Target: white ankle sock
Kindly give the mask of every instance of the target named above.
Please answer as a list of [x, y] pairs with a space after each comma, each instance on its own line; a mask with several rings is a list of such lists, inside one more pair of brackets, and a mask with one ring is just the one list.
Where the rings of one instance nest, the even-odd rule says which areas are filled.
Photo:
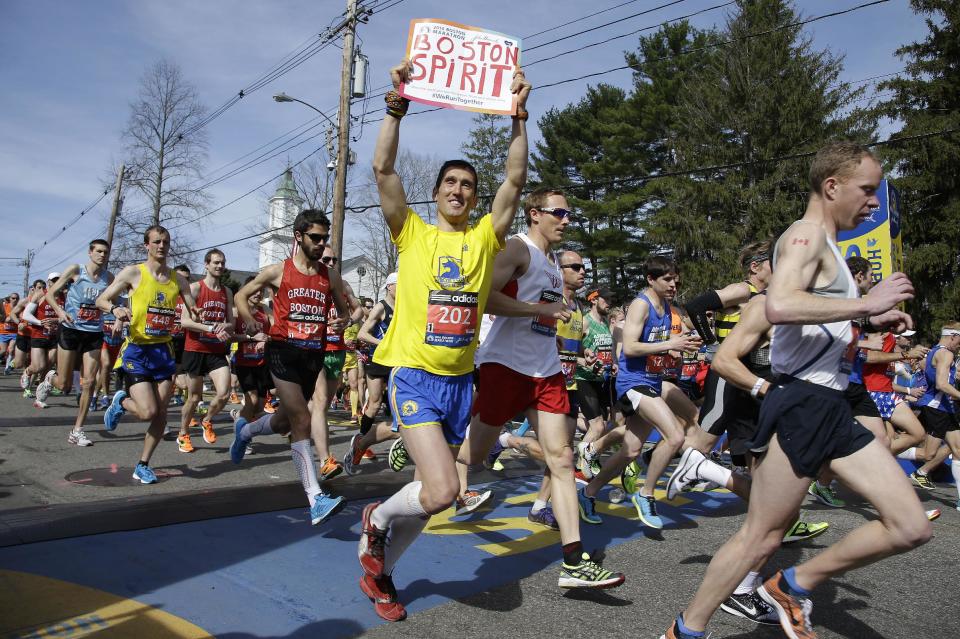
[[720, 486], [726, 487], [732, 475], [732, 471], [716, 463], [709, 459], [704, 458], [697, 468], [696, 472], [698, 478], [716, 483]]
[[916, 454], [917, 450], [916, 447], [912, 447], [898, 453], [897, 457], [903, 459], [912, 461], [916, 460]]
[[261, 435], [274, 434], [271, 425], [273, 414], [267, 414], [252, 422], [249, 422], [241, 428], [241, 437], [248, 439]]
[[394, 520], [401, 517], [420, 517], [428, 515], [419, 501], [419, 496], [422, 486], [421, 481], [415, 481], [405, 485], [396, 493], [375, 509], [371, 517], [372, 523], [378, 528], [382, 530], [388, 529]]
[[546, 507], [547, 503], [545, 500], [541, 500], [537, 499], [534, 502], [530, 512], [535, 513], [540, 511]]
[[308, 503], [312, 506], [316, 496], [322, 492], [317, 479], [315, 463], [313, 457], [310, 440], [306, 439], [291, 443], [291, 451], [294, 464], [308, 499]]
[[406, 550], [420, 534], [430, 520], [428, 515], [413, 517], [399, 517], [393, 520], [390, 526], [389, 542], [386, 546], [384, 562], [384, 573], [390, 575], [396, 563]]
[[505, 448], [509, 447], [508, 441], [511, 433], [504, 431], [499, 435], [498, 440], [501, 446]]
[[956, 488], [958, 492], [958, 504], [960, 504], [960, 461], [955, 459], [951, 464], [951, 471], [956, 483]]
[[733, 594], [747, 594], [757, 589], [759, 578], [759, 573], [751, 571], [747, 575], [736, 588]]

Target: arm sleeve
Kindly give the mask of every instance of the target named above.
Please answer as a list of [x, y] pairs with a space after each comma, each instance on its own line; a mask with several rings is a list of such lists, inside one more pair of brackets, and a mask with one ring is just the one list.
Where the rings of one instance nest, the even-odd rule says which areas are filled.
[[34, 313], [38, 307], [37, 303], [32, 303], [32, 302], [27, 304], [22, 314], [22, 318], [30, 324], [37, 326], [41, 326], [42, 322], [35, 317]]
[[717, 340], [710, 328], [706, 312], [719, 310], [723, 308], [723, 304], [717, 292], [711, 289], [701, 294], [688, 303], [686, 308], [693, 326], [705, 344], [711, 344]]

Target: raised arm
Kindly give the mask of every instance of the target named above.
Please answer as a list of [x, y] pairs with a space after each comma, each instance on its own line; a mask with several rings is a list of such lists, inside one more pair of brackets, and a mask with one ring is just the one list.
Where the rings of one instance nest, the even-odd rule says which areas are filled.
[[73, 318], [63, 309], [57, 301], [58, 294], [68, 286], [79, 272], [80, 266], [74, 263], [62, 274], [52, 287], [48, 288], [45, 297], [46, 301], [54, 310], [61, 322], [72, 322]]
[[705, 343], [712, 343], [716, 341], [716, 337], [710, 328], [706, 312], [715, 311], [745, 303], [750, 299], [750, 288], [746, 282], [736, 282], [718, 290], [711, 289], [697, 296], [686, 305], [692, 327], [696, 330]]
[[526, 128], [526, 102], [531, 86], [521, 69], [517, 69], [514, 74], [511, 91], [518, 96], [517, 107], [517, 116], [513, 117], [512, 132], [506, 161], [505, 180], [498, 190], [491, 207], [492, 225], [498, 238], [502, 243], [511, 227], [519, 206], [522, 191], [526, 183], [528, 162], [528, 144]]
[[[381, 210], [394, 238], [398, 236], [404, 225], [407, 214], [407, 198], [401, 181], [395, 170], [395, 166], [399, 140], [399, 132], [402, 115], [400, 110], [390, 106], [390, 100], [400, 103], [404, 100], [396, 93], [401, 83], [408, 80], [411, 68], [409, 59], [404, 59], [400, 64], [390, 70], [394, 91], [388, 94], [388, 110], [383, 119], [374, 150], [373, 170], [379, 194]], [[405, 106], [401, 111], [405, 113]]]

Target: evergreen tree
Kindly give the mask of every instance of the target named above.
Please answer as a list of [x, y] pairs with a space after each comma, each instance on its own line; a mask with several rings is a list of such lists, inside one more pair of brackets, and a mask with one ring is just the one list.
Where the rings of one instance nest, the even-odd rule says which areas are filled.
[[466, 159], [477, 169], [478, 176], [477, 193], [480, 198], [470, 217], [477, 219], [490, 211], [494, 195], [505, 179], [505, 165], [510, 142], [512, 124], [508, 118], [492, 114], [478, 114], [473, 119], [474, 126], [470, 131], [468, 141], [460, 145]]
[[[916, 298], [908, 307], [922, 336], [928, 340], [935, 340], [941, 324], [957, 320], [960, 307], [960, 172], [960, 134], [954, 133], [885, 147], [881, 152], [900, 176], [892, 181], [901, 192], [903, 213], [902, 226], [906, 271], [916, 287]], [[878, 90], [894, 90], [894, 96], [881, 107], [882, 113], [903, 123], [900, 130], [891, 137], [904, 137], [960, 128], [960, 4], [950, 0], [911, 0], [914, 11], [926, 15], [929, 33], [926, 39], [900, 48], [896, 54], [907, 61], [906, 74], [881, 84]]]
[[739, 246], [777, 234], [803, 213], [808, 189], [806, 177], [809, 159], [767, 162], [771, 158], [815, 150], [828, 140], [840, 138], [867, 139], [874, 130], [876, 122], [865, 109], [850, 108], [863, 91], [835, 82], [842, 68], [842, 59], [828, 51], [815, 50], [800, 26], [787, 26], [801, 19], [787, 0], [740, 0], [721, 31], [711, 36], [727, 44], [697, 54], [698, 62], [679, 91], [675, 130], [670, 133], [671, 155], [662, 168], [666, 172], [684, 171], [698, 166], [719, 168], [657, 180], [651, 183], [662, 203], [644, 224], [648, 240], [672, 252], [681, 268], [686, 292], [689, 296], [709, 287], [718, 287], [742, 276], [736, 261]]

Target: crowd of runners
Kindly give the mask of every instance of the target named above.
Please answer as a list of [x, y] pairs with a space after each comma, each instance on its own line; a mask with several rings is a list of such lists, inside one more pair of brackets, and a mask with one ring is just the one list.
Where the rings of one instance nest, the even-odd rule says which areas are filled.
[[[778, 239], [758, 239], [742, 249], [742, 278], [722, 288], [684, 296], [685, 307], [675, 304], [682, 276], [671, 258], [651, 255], [633, 294], [621, 300], [604, 288], [584, 289], [586, 267], [579, 253], [560, 249], [572, 212], [562, 189], [528, 187], [527, 99], [531, 86], [518, 70], [511, 87], [517, 98], [504, 178], [487, 213], [471, 223], [477, 200], [477, 171], [463, 160], [444, 162], [434, 186], [438, 222], [429, 224], [410, 208], [395, 165], [406, 100], [391, 90], [375, 150], [374, 169], [383, 214], [399, 254], [398, 272], [389, 275], [378, 300], [359, 299], [339, 275], [326, 215], [310, 208], [295, 217], [293, 256], [252, 276], [234, 293], [221, 282], [227, 256], [216, 248], [206, 253], [202, 278], [168, 264], [172, 236], [160, 225], [144, 231], [145, 261], [110, 274], [108, 242], [91, 241], [88, 261], [36, 281], [24, 299], [13, 293], [4, 301], [2, 334], [7, 375], [20, 370], [24, 397], [43, 409], [49, 396], [77, 393], [77, 418], [65, 434], [67, 445], [88, 447], [89, 412], [101, 410], [106, 431], [115, 430], [126, 412], [149, 425], [133, 477], [146, 485], [157, 481], [149, 459], [166, 434], [185, 455], [194, 451], [191, 427], [210, 445], [218, 439], [216, 416], [232, 403], [231, 460], [240, 465], [258, 436], [286, 435], [315, 526], [335, 514], [343, 502], [324, 483], [342, 472], [357, 474], [374, 445], [389, 441], [388, 463], [394, 471], [415, 463], [414, 478], [388, 499], [365, 506], [359, 543], [360, 586], [382, 618], [396, 622], [407, 615], [391, 579], [395, 565], [432, 516], [450, 507], [466, 515], [492, 496], [469, 488], [468, 469], [480, 463], [498, 470], [505, 449], [543, 462], [543, 478], [528, 519], [559, 533], [560, 588], [613, 588], [627, 577], [598, 563], [581, 542], [580, 527], [604, 525], [595, 503], [607, 483], [634, 505], [641, 525], [659, 530], [658, 502], [684, 491], [726, 488], [749, 503], [743, 527], [715, 554], [692, 601], [667, 626], [664, 638], [701, 637], [716, 608], [761, 624], [780, 624], [789, 637], [811, 638], [811, 590], [832, 576], [925, 543], [939, 511], [924, 511], [915, 490], [936, 488], [928, 475], [952, 455], [952, 475], [960, 481], [960, 431], [955, 410], [960, 323], [947, 323], [930, 349], [913, 342], [912, 319], [898, 308], [914, 295], [909, 279], [899, 272], [876, 283], [869, 261], [841, 256], [836, 232], [854, 228], [876, 207], [882, 169], [869, 150], [851, 143], [829, 143], [812, 159], [808, 208]], [[829, 523], [804, 521], [799, 512], [806, 497], [840, 508], [835, 481], [869, 500], [879, 516], [801, 564], [760, 579], [767, 560], [781, 545], [823, 534]], [[339, 398], [358, 428], [342, 461], [330, 454], [327, 411]], [[894, 456], [924, 462], [912, 475], [902, 471]], [[407, 62], [390, 70], [395, 88], [407, 77]], [[181, 405], [180, 424], [170, 425], [167, 411], [170, 405]], [[527, 230], [507, 237], [520, 210]], [[207, 379], [213, 398], [202, 402]]]

